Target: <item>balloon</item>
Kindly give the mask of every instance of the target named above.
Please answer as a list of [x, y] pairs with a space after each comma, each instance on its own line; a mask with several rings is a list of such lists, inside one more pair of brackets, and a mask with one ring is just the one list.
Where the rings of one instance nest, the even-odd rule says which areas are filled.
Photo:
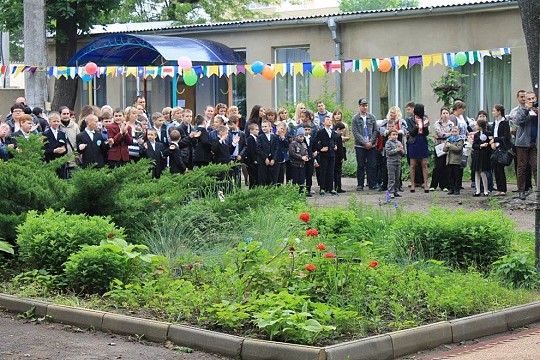
[[264, 68], [264, 64], [260, 61], [256, 61], [251, 64], [251, 69], [254, 74], [258, 74], [262, 73], [262, 72]]
[[93, 75], [85, 74], [83, 76], [82, 74], [82, 79], [84, 82], [88, 82], [92, 80], [93, 79]]
[[97, 65], [93, 62], [89, 62], [85, 65], [85, 69], [87, 73], [87, 74], [92, 75], [96, 73], [98, 69]]
[[198, 77], [194, 70], [193, 69], [189, 69], [189, 70], [184, 72], [183, 74], [183, 78], [184, 82], [187, 86], [193, 86], [197, 83]]
[[390, 59], [386, 58], [383, 59], [379, 61], [379, 69], [380, 71], [385, 73], [390, 71], [392, 68], [392, 64]]
[[326, 70], [322, 64], [321, 63], [317, 63], [312, 69], [312, 75], [317, 78], [321, 78], [325, 76], [326, 72]]
[[455, 56], [455, 63], [459, 66], [460, 66], [464, 65], [467, 61], [467, 57], [465, 53], [463, 52], [458, 52]]
[[268, 80], [272, 80], [274, 77], [275, 76], [274, 71], [270, 66], [266, 65], [265, 64], [261, 73], [264, 78]]
[[178, 65], [184, 70], [188, 70], [192, 68], [192, 62], [190, 58], [186, 56], [181, 56], [178, 60]]

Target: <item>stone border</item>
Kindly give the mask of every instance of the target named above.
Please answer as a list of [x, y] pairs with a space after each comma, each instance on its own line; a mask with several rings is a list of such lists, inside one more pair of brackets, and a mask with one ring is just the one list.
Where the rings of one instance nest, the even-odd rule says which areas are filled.
[[366, 338], [325, 347], [315, 347], [245, 338], [192, 327], [92, 310], [59, 305], [0, 293], [0, 307], [10, 312], [21, 313], [29, 311], [34, 307], [36, 316], [41, 317], [47, 316], [51, 321], [121, 334], [142, 336], [149, 341], [162, 342], [169, 340], [178, 345], [246, 360], [341, 360], [394, 359], [423, 350], [431, 349], [444, 344], [454, 343], [500, 333], [529, 324], [540, 321], [540, 301], [454, 320], [435, 323], [419, 327]]

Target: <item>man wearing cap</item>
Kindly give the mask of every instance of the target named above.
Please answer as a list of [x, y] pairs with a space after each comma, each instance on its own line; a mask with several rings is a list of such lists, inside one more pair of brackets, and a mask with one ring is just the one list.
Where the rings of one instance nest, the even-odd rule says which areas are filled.
[[363, 191], [365, 175], [367, 171], [367, 181], [369, 189], [375, 189], [377, 180], [377, 152], [375, 145], [377, 134], [377, 127], [376, 120], [373, 114], [368, 113], [368, 107], [369, 101], [365, 98], [361, 98], [358, 103], [359, 105], [359, 111], [352, 119], [352, 131], [354, 138], [357, 166], [357, 191]]

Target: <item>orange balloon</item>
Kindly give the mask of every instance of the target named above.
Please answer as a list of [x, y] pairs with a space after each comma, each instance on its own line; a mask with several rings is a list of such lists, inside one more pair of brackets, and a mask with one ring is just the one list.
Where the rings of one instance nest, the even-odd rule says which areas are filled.
[[379, 61], [379, 70], [382, 72], [389, 72], [392, 68], [392, 64], [390, 59], [386, 58], [383, 59]]
[[261, 73], [264, 78], [268, 80], [272, 80], [273, 79], [275, 75], [273, 70], [269, 65], [265, 65]]

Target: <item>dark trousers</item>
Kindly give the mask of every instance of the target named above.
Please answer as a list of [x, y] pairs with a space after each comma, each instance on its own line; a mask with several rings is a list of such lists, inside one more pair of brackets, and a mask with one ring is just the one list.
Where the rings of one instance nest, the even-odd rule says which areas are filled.
[[283, 184], [285, 179], [285, 162], [281, 162], [283, 163], [277, 163], [274, 165], [272, 170], [273, 174], [274, 183], [272, 183], [276, 185], [279, 184]]
[[455, 192], [456, 191], [460, 191], [460, 190], [462, 186], [462, 175], [463, 171], [460, 165], [447, 165], [447, 169], [448, 179], [449, 180], [448, 185], [449, 189]]
[[342, 188], [342, 170], [343, 164], [341, 161], [337, 161], [337, 159], [334, 166], [334, 188], [337, 190], [341, 190]]
[[495, 177], [498, 192], [507, 192], [507, 184], [505, 172], [505, 166], [500, 164], [495, 161], [492, 162], [492, 167]]
[[537, 150], [535, 144], [531, 144], [530, 147], [516, 147], [517, 163], [517, 183], [519, 191], [526, 191], [528, 190], [526, 182], [526, 172], [527, 164], [529, 164], [531, 168], [531, 174], [536, 175], [537, 170], [536, 166], [537, 158]]
[[291, 165], [289, 169], [290, 171], [293, 186], [294, 185], [299, 185], [302, 187], [306, 186], [305, 185], [306, 179], [306, 172], [304, 167], [299, 167]]
[[446, 163], [447, 155], [439, 156], [435, 155], [434, 157], [435, 165], [434, 169], [432, 173], [432, 179], [430, 187], [436, 189], [438, 186], [440, 189], [449, 188], [448, 181], [447, 167]]
[[124, 165], [127, 164], [127, 161], [121, 161], [108, 160], [108, 166], [111, 168], [116, 168]]
[[312, 185], [313, 180], [312, 180], [314, 172], [314, 165], [313, 161], [309, 161], [305, 163], [305, 176], [306, 186], [308, 191], [311, 191]]
[[376, 160], [377, 158], [376, 175], [376, 186], [380, 186], [383, 184], [385, 177], [387, 180], [388, 176], [386, 164], [386, 157], [383, 156], [382, 152], [378, 151], [377, 150]]
[[374, 147], [369, 150], [359, 147], [355, 147], [356, 156], [357, 164], [357, 186], [364, 188], [365, 175], [367, 174], [367, 180], [369, 188], [375, 188], [377, 184], [377, 151]]
[[274, 173], [274, 166], [267, 166], [267, 165], [263, 163], [258, 165], [258, 185], [261, 185], [266, 186], [275, 184]]
[[319, 159], [319, 183], [320, 189], [328, 192], [333, 191], [333, 183], [334, 173], [335, 157], [327, 156], [321, 156]]
[[249, 189], [251, 189], [258, 185], [258, 165], [253, 163], [248, 163], [250, 164], [246, 164], [248, 173], [248, 181], [249, 181], [248, 185]]

